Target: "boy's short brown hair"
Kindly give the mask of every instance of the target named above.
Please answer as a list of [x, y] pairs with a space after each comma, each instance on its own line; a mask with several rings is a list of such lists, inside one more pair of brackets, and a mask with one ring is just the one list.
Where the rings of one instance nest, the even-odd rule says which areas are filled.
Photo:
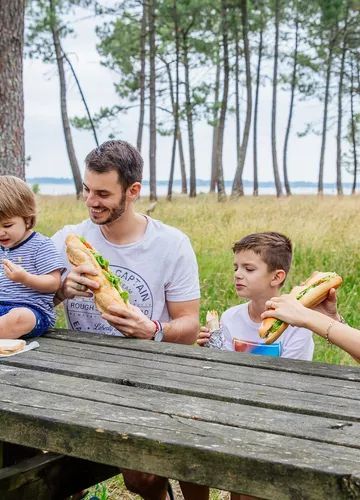
[[259, 255], [261, 258], [267, 265], [269, 272], [275, 271], [277, 269], [283, 269], [287, 275], [291, 267], [292, 257], [292, 244], [290, 239], [281, 233], [273, 232], [261, 232], [249, 234], [235, 243], [233, 247], [233, 252], [236, 253], [246, 250], [250, 250]]
[[5, 175], [0, 177], [0, 219], [9, 219], [17, 216], [30, 219], [30, 224], [28, 228], [30, 229], [34, 227], [36, 223], [36, 217], [37, 213], [36, 208], [36, 202], [34, 194], [28, 185], [22, 180], [14, 176]]

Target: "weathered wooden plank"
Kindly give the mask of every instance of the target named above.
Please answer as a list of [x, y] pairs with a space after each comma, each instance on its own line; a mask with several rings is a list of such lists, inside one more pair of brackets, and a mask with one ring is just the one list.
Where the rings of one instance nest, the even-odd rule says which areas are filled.
[[[313, 382], [308, 390], [314, 392], [300, 391], [294, 389], [278, 388], [254, 383], [245, 383], [212, 378], [208, 377], [208, 370], [204, 370], [204, 375], [200, 376], [185, 374], [181, 371], [172, 373], [164, 378], [164, 369], [147, 368], [122, 364], [120, 353], [116, 363], [106, 362], [97, 363], [84, 357], [77, 356], [73, 357], [69, 356], [44, 352], [40, 350], [30, 352], [25, 355], [3, 359], [2, 364], [10, 366], [28, 368], [95, 380], [105, 381], [156, 390], [231, 402], [236, 402], [263, 407], [332, 418], [340, 418], [352, 421], [360, 421], [360, 401], [342, 396], [334, 397], [329, 394], [323, 395], [315, 393], [316, 380], [312, 377], [308, 379]], [[346, 388], [341, 392], [346, 396]]]
[[164, 414], [191, 420], [195, 419], [205, 422], [214, 423], [241, 428], [268, 432], [292, 437], [296, 437], [345, 446], [360, 448], [358, 437], [360, 433], [360, 423], [340, 419], [336, 420], [263, 408], [260, 413], [257, 407], [169, 393], [147, 389], [129, 387], [91, 380], [82, 380], [77, 378], [49, 373], [37, 372], [23, 369], [10, 370], [0, 366], [0, 400], [4, 385], [8, 385], [18, 388], [26, 388], [40, 391], [52, 401], [53, 394], [65, 395], [95, 401], [108, 403], [120, 408], [124, 407]]
[[213, 361], [222, 362], [239, 366], [250, 366], [267, 369], [285, 371], [293, 373], [301, 373], [346, 380], [353, 380], [360, 381], [360, 369], [356, 367], [336, 365], [280, 358], [274, 358], [248, 354], [219, 351], [212, 349], [198, 348], [194, 346], [181, 346], [177, 344], [163, 343], [157, 343], [149, 341], [143, 341], [93, 333], [87, 333], [61, 329], [54, 329], [45, 335], [45, 338], [51, 338], [73, 342], [106, 346], [127, 350], [127, 349], [153, 353], [161, 353], [167, 355], [196, 359], [203, 361]]
[[1, 500], [63, 500], [64, 498], [109, 478], [119, 473], [118, 468], [52, 453], [45, 453], [21, 462], [15, 465], [0, 470], [0, 496]]
[[302, 392], [335, 396], [350, 399], [360, 399], [360, 384], [356, 382], [312, 376], [301, 374], [292, 374], [291, 378], [284, 372], [274, 371], [244, 366], [236, 366], [210, 361], [205, 364], [196, 360], [171, 356], [164, 356], [160, 354], [144, 353], [127, 350], [120, 355], [117, 349], [105, 347], [75, 343], [70, 344], [55, 340], [43, 340], [41, 352], [53, 354], [57, 356], [62, 355], [79, 359], [81, 363], [83, 358], [92, 363], [110, 362], [124, 366], [134, 367], [138, 370], [150, 369], [165, 372], [169, 375], [173, 373], [178, 373], [190, 375], [206, 376], [208, 380], [212, 379], [228, 381], [232, 386], [238, 382], [290, 389]]
[[349, 498], [349, 484], [351, 484], [353, 498], [360, 498], [359, 485], [351, 479], [359, 470], [360, 450], [242, 429], [194, 420], [175, 418], [161, 414], [138, 411], [129, 408], [120, 410], [112, 405], [57, 395], [51, 400], [41, 392], [4, 386], [6, 401], [1, 401], [0, 422], [0, 438], [36, 447], [113, 465], [120, 464], [124, 467], [230, 490], [268, 498], [289, 499]]

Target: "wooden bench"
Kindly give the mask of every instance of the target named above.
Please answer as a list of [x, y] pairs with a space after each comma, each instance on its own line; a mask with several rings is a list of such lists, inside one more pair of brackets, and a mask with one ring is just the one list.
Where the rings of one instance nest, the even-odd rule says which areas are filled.
[[34, 449], [21, 446], [4, 443], [2, 456], [3, 467], [0, 471], [0, 500], [62, 500], [81, 490], [86, 489], [119, 473], [118, 468], [49, 452], [44, 453]]

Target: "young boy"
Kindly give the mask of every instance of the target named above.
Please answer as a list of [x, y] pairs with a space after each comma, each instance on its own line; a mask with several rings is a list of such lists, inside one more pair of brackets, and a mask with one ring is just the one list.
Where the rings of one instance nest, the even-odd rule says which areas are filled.
[[34, 194], [24, 181], [18, 178], [10, 176], [0, 176], [0, 338], [13, 339], [21, 337], [34, 337], [42, 335], [47, 329], [55, 325], [55, 315], [53, 309], [53, 298], [60, 286], [62, 261], [52, 241], [39, 233], [33, 231], [36, 221], [36, 204]]
[[[280, 233], [272, 232], [263, 232], [249, 234], [234, 244], [234, 279], [237, 297], [251, 300], [249, 302], [233, 307], [224, 312], [220, 320], [224, 335], [224, 350], [235, 351], [233, 338], [252, 343], [262, 344], [265, 340], [260, 338], [258, 332], [261, 321], [261, 315], [266, 309], [265, 303], [271, 298], [280, 295], [280, 288], [284, 283], [292, 262], [292, 245], [290, 239]], [[296, 359], [312, 360], [314, 348], [312, 332], [306, 329], [289, 326], [282, 335], [278, 344], [278, 356]], [[209, 487], [180, 482], [185, 500], [209, 500]], [[202, 327], [198, 337], [197, 343], [202, 346], [209, 342], [210, 332], [206, 327]], [[231, 493], [231, 500], [250, 500], [255, 498], [246, 495]], [[261, 345], [261, 354], [274, 355], [273, 344], [269, 346]], [[269, 347], [269, 353], [266, 352]]]
[[[261, 315], [266, 309], [265, 303], [272, 297], [280, 295], [280, 290], [290, 269], [292, 258], [292, 244], [288, 237], [274, 231], [249, 234], [234, 244], [234, 279], [236, 291], [239, 298], [245, 298], [251, 301], [231, 308], [224, 312], [221, 318], [221, 322], [224, 334], [224, 349], [235, 351], [233, 338], [253, 343], [262, 344], [265, 340], [260, 338], [258, 332], [261, 321]], [[280, 338], [278, 344], [278, 355], [285, 358], [312, 360], [314, 348], [312, 332], [306, 329], [289, 326]], [[198, 345], [205, 345], [209, 340], [210, 334], [208, 328], [202, 327], [197, 341]], [[266, 355], [273, 351], [274, 344], [269, 346], [263, 345], [260, 352]]]

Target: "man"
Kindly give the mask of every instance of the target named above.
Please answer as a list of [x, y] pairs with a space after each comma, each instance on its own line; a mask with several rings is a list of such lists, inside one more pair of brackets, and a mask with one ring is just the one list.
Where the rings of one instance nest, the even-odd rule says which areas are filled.
[[[85, 159], [86, 167], [83, 186], [83, 194], [90, 218], [76, 225], [66, 226], [53, 236], [54, 243], [63, 256], [69, 270], [56, 296], [56, 303], [64, 302], [64, 310], [68, 328], [143, 339], [188, 344], [195, 343], [198, 331], [199, 303], [200, 294], [196, 259], [188, 237], [180, 231], [144, 215], [135, 212], [134, 204], [140, 193], [143, 167], [143, 160], [136, 148], [123, 141], [108, 141], [92, 151]], [[101, 315], [96, 309], [89, 289], [98, 287], [97, 283], [83, 276], [97, 273], [86, 265], [71, 269], [66, 256], [65, 241], [67, 235], [72, 233], [85, 237], [109, 262], [115, 275], [121, 278], [123, 289], [129, 291], [131, 304], [136, 307], [130, 310], [116, 306], [109, 308], [109, 313]], [[123, 470], [124, 477], [127, 487], [147, 499], [162, 500], [167, 498], [167, 479], [131, 471]]]

